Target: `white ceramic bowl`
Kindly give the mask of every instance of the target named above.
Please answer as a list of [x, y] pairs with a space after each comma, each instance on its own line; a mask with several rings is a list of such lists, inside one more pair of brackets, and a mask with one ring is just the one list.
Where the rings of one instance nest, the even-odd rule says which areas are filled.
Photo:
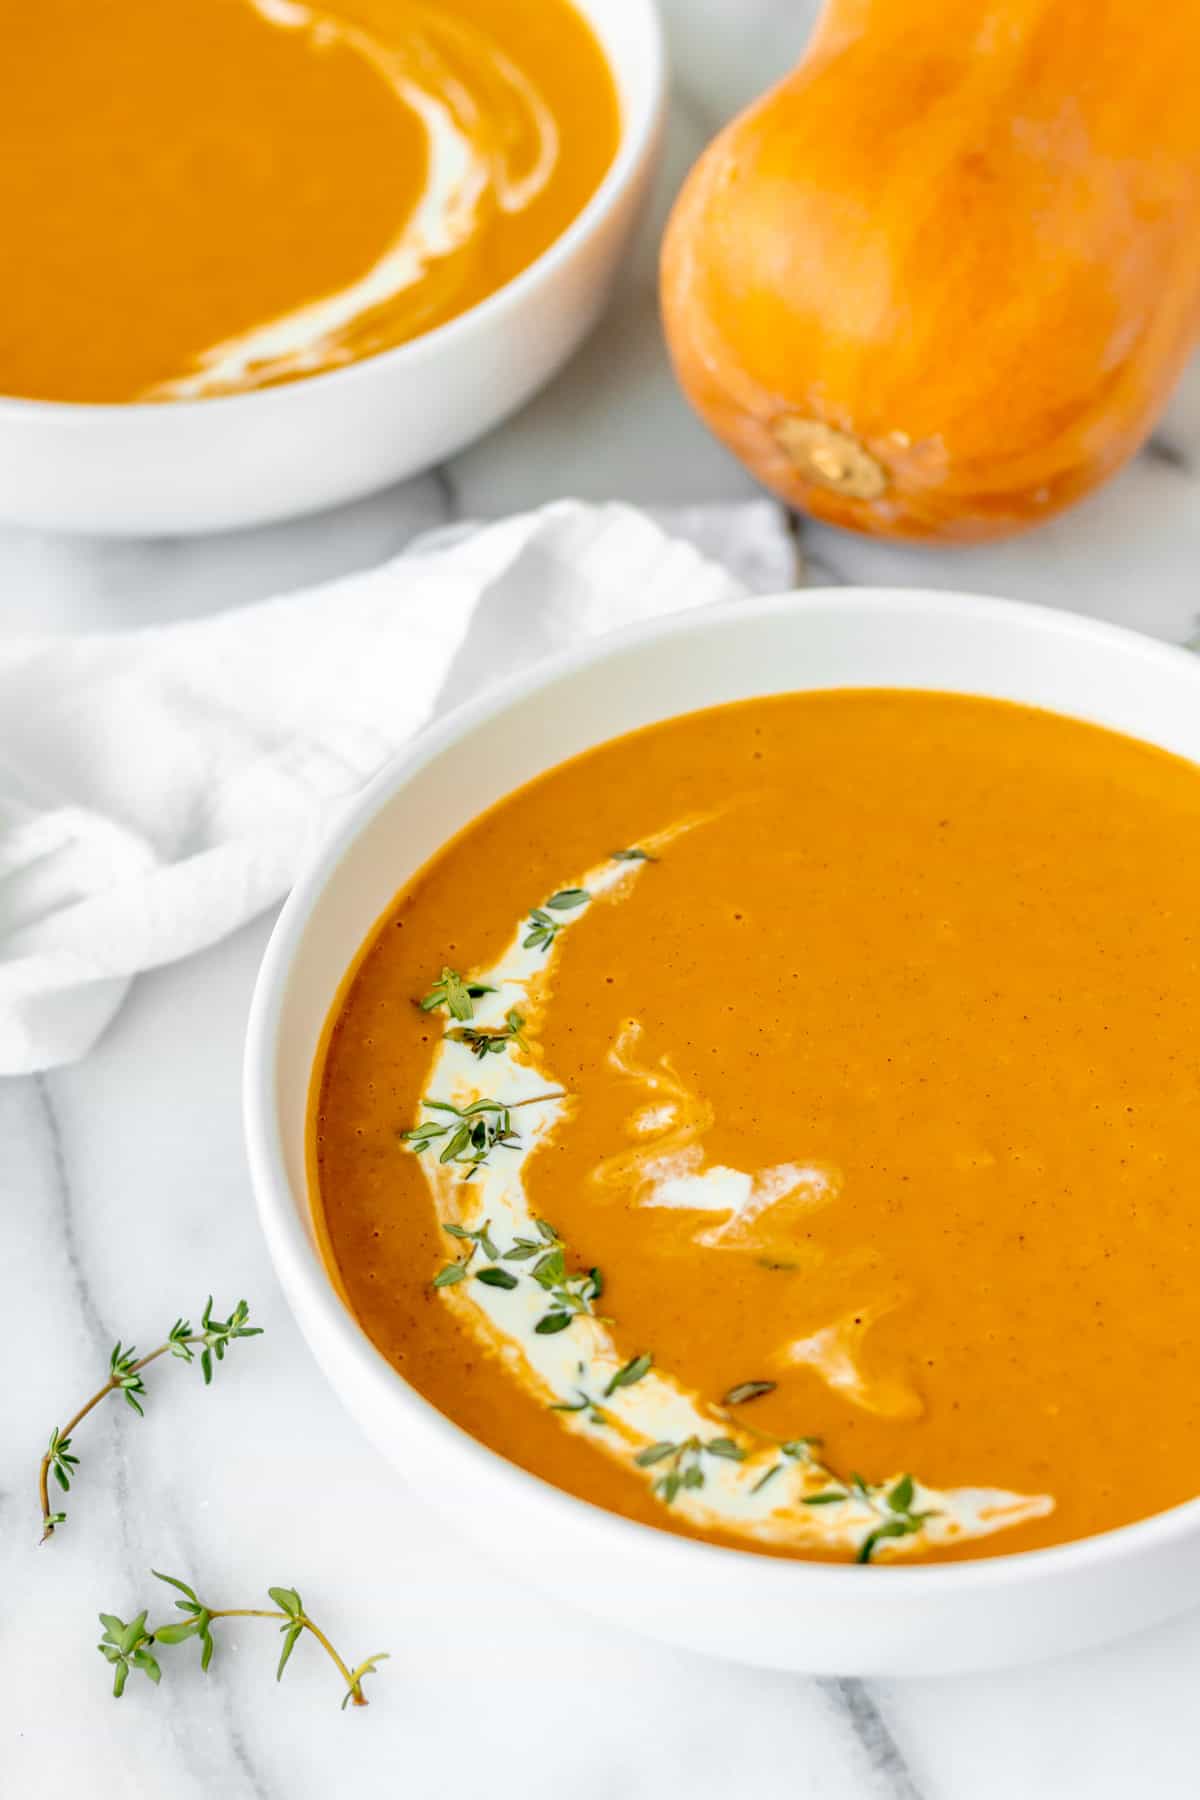
[[678, 1538], [572, 1499], [485, 1449], [426, 1403], [376, 1351], [335, 1294], [313, 1241], [305, 1177], [305, 1099], [320, 1031], [347, 965], [398, 887], [451, 835], [491, 803], [549, 766], [622, 732], [703, 706], [786, 690], [870, 685], [933, 688], [1012, 698], [1113, 727], [1200, 761], [1200, 664], [1189, 655], [1104, 624], [1029, 606], [936, 593], [837, 590], [738, 603], [632, 630], [549, 664], [441, 721], [368, 788], [349, 821], [287, 902], [264, 961], [249, 1024], [245, 1078], [247, 1142], [263, 1227], [282, 1283], [313, 1352], [347, 1407], [405, 1479], [506, 1562], [551, 1571], [557, 1591], [641, 1632], [736, 1659], [800, 1670], [891, 1675], [971, 1670], [1073, 1650], [1157, 1621], [1200, 1600], [1200, 1501], [1074, 1545], [970, 1563], [859, 1568], [790, 1562]]
[[89, 405], [0, 398], [0, 520], [46, 529], [113, 534], [195, 533], [257, 524], [341, 503], [432, 466], [481, 435], [525, 401], [555, 373], [595, 323], [610, 293], [648, 193], [661, 137], [665, 95], [664, 48], [654, 0], [574, 0], [605, 49], [618, 89], [623, 124], [617, 156], [597, 193], [559, 239], [512, 282], [455, 320], [408, 343], [338, 370], [240, 396], [158, 404]]

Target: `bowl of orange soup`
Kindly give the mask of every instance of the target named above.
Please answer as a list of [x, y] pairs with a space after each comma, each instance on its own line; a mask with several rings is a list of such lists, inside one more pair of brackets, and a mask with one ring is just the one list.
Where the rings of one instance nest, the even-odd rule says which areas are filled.
[[249, 1025], [245, 1100], [252, 1174], [272, 1256], [303, 1331], [340, 1397], [404, 1479], [514, 1571], [639, 1630], [717, 1654], [795, 1669], [889, 1673], [956, 1671], [1071, 1650], [1161, 1618], [1200, 1599], [1200, 1308], [1200, 670], [1192, 656], [1104, 624], [1028, 606], [942, 594], [840, 590], [749, 601], [630, 631], [553, 663], [440, 721], [376, 782], [286, 905], [264, 963]]
[[4, 214], [5, 322], [0, 337], [0, 517], [36, 526], [104, 532], [198, 531], [254, 523], [342, 501], [437, 463], [520, 404], [559, 367], [597, 318], [629, 242], [655, 165], [664, 93], [663, 50], [652, 0], [228, 0], [136, 0], [83, 14], [68, 0], [41, 0], [9, 20], [0, 70], [0, 191]]

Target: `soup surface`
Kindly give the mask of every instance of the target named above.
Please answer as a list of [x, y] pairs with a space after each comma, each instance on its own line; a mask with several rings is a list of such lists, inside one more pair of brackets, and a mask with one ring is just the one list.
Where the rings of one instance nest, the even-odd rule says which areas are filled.
[[125, 0], [83, 9], [72, 0], [5, 6], [0, 81], [0, 274], [6, 299], [0, 341], [0, 393], [69, 401], [167, 400], [230, 393], [330, 369], [399, 343], [453, 318], [517, 275], [560, 235], [597, 188], [615, 153], [620, 125], [614, 81], [592, 30], [566, 0], [201, 0]]
[[349, 1303], [374, 1341], [414, 1386], [480, 1440], [564, 1489], [656, 1525], [781, 1554], [887, 1560], [994, 1555], [1065, 1541], [1144, 1516], [1200, 1493], [1200, 1206], [1200, 770], [1152, 747], [1056, 716], [997, 702], [916, 692], [845, 691], [773, 698], [699, 713], [612, 742], [543, 776], [474, 822], [410, 882], [371, 938], [335, 1011], [313, 1086], [312, 1157], [328, 1253]]

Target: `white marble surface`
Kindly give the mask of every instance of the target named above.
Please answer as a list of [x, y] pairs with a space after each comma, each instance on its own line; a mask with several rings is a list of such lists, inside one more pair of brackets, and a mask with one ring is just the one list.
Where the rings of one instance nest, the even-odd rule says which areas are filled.
[[[500, 1798], [789, 1795], [835, 1800], [1059, 1800], [1059, 1796], [1195, 1795], [1200, 1754], [1200, 1615], [1088, 1657], [987, 1678], [915, 1683], [814, 1682], [705, 1662], [605, 1630], [498, 1571], [417, 1505], [357, 1434], [308, 1358], [278, 1293], [252, 1213], [237, 1112], [240, 1040], [255, 970], [271, 923], [266, 919], [214, 952], [141, 981], [115, 1029], [85, 1064], [47, 1079], [0, 1084], [0, 1284], [9, 1348], [0, 1442], [0, 1790], [19, 1796], [111, 1793], [303, 1800], [352, 1793], [460, 1800], [487, 1787]], [[739, 497], [750, 484], [690, 419], [675, 394], [656, 331], [651, 233], [611, 315], [571, 368], [529, 410], [441, 471], [331, 516], [205, 543], [107, 544], [0, 535], [0, 631], [76, 631], [188, 616], [379, 559], [428, 522], [525, 506], [564, 492], [658, 502]], [[957, 586], [1067, 605], [1181, 641], [1195, 632], [1200, 604], [1200, 377], [1192, 375], [1147, 453], [1110, 488], [1062, 521], [1012, 545], [950, 554], [900, 551], [809, 528], [801, 535], [807, 580]], [[157, 1694], [139, 1678], [116, 1706], [94, 1647], [98, 1607], [128, 1615], [151, 1599], [150, 1566], [183, 1572], [235, 1604], [274, 1582], [295, 1583], [349, 1654], [391, 1650], [367, 1712], [339, 1714], [332, 1674], [307, 1644], [276, 1692], [270, 1625], [229, 1630], [208, 1680], [180, 1650]], [[236, 1355], [207, 1394], [195, 1373], [169, 1365], [151, 1372], [152, 1400], [144, 1423], [111, 1403], [78, 1434], [84, 1464], [69, 1526], [52, 1546], [36, 1550], [35, 1464], [50, 1423], [91, 1385], [117, 1335], [148, 1345], [180, 1309], [196, 1312], [210, 1288], [224, 1307], [246, 1293], [268, 1334]], [[807, 31], [810, 0], [668, 0], [678, 85], [664, 197], [714, 124], [786, 64]]]

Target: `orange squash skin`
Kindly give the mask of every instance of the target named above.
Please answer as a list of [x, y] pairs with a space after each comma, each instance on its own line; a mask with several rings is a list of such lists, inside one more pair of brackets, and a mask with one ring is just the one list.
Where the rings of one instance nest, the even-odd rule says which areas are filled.
[[832, 524], [899, 540], [965, 543], [1019, 532], [1071, 504], [1120, 468], [1146, 438], [1198, 336], [1200, 303], [1200, 6], [1189, 0], [1150, 10], [1141, 0], [831, 0], [798, 69], [718, 135], [689, 176], [667, 228], [660, 271], [664, 327], [680, 384], [702, 418], [756, 477], [790, 504]]

